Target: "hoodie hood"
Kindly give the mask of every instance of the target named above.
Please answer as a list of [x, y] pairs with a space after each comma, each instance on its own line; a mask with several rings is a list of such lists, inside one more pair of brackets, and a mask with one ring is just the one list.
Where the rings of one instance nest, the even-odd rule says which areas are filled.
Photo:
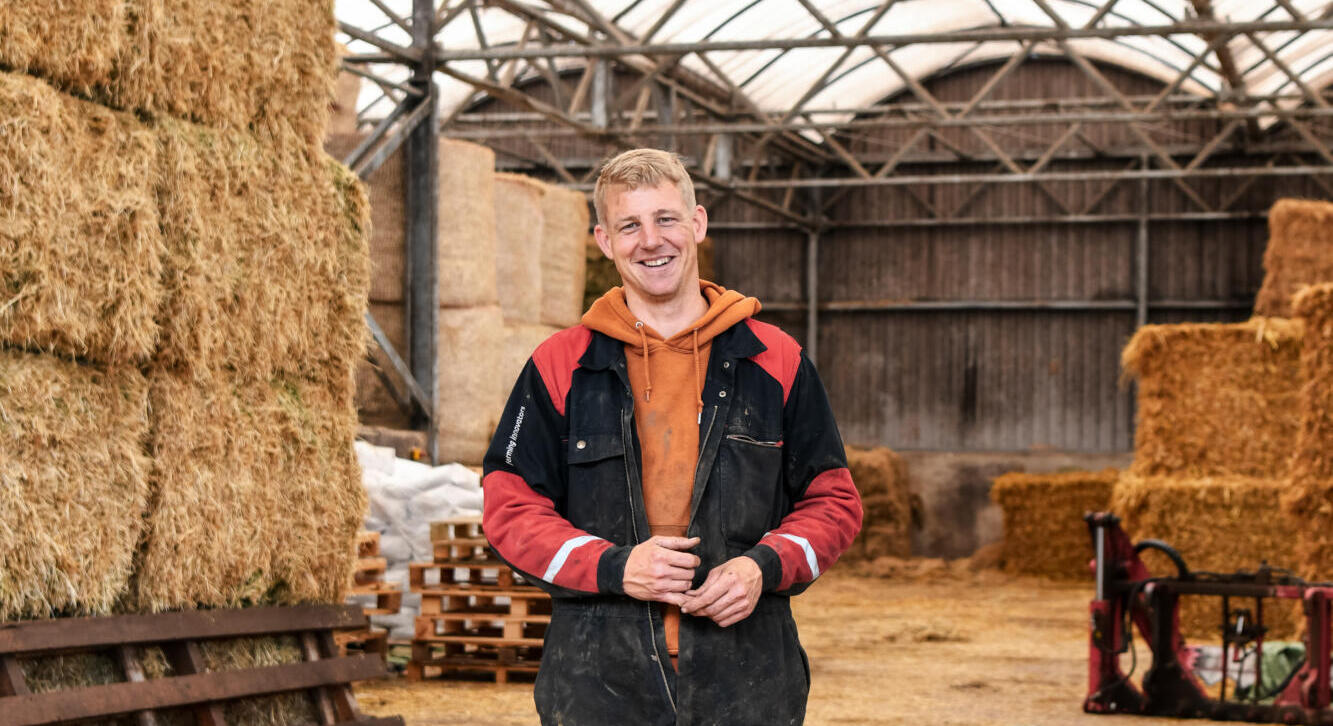
[[623, 288], [613, 287], [594, 303], [581, 319], [584, 326], [641, 349], [646, 341], [650, 349], [664, 347], [683, 352], [690, 351], [696, 344], [695, 334], [697, 330], [697, 345], [703, 345], [735, 324], [758, 313], [762, 307], [759, 300], [725, 288], [713, 282], [700, 281], [700, 290], [709, 305], [705, 314], [668, 340], [664, 340], [659, 333], [640, 321], [627, 306]]

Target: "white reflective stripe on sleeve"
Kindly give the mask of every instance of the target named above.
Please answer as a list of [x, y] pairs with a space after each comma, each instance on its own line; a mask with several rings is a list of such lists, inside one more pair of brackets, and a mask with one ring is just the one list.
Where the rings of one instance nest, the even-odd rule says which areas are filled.
[[545, 581], [553, 583], [555, 578], [561, 570], [569, 555], [573, 550], [587, 543], [601, 538], [590, 535], [583, 535], [569, 539], [563, 543], [550, 563], [542, 578]]
[[816, 556], [812, 546], [807, 539], [799, 536], [785, 533], [773, 533], [781, 537], [785, 538], [801, 546], [804, 551], [808, 565], [812, 575], [812, 579], [817, 578], [820, 574]]

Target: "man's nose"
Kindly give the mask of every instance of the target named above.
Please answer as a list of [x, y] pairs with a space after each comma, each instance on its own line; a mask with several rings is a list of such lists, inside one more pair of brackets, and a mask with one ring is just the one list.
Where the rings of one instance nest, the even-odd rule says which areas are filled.
[[649, 223], [644, 225], [641, 246], [648, 248], [653, 248], [663, 243], [661, 231], [656, 224]]

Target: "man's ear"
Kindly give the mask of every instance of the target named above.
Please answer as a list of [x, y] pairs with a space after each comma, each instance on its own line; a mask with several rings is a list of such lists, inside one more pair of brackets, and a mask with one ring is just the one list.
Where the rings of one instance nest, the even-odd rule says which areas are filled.
[[694, 227], [696, 242], [702, 242], [706, 236], [708, 221], [708, 216], [705, 208], [701, 205], [696, 205], [692, 219], [692, 223]]
[[611, 253], [611, 246], [609, 237], [601, 224], [594, 226], [594, 236], [598, 246], [601, 251], [607, 259], [614, 259]]

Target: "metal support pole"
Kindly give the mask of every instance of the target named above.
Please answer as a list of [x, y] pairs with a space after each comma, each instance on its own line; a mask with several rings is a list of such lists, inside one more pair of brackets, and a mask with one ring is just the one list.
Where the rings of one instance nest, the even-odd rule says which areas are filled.
[[[1145, 326], [1148, 321], [1149, 299], [1149, 277], [1148, 273], [1149, 261], [1149, 180], [1145, 177], [1139, 177], [1139, 213], [1136, 246], [1136, 328]], [[1149, 163], [1146, 155], [1141, 158], [1142, 168], [1146, 169]]]
[[818, 359], [818, 336], [819, 332], [818, 317], [818, 262], [819, 234], [818, 230], [813, 229], [808, 232], [806, 255], [806, 293], [807, 297], [806, 316], [806, 352], [811, 362], [817, 365]]
[[409, 364], [413, 376], [431, 403], [431, 412], [413, 424], [426, 428], [428, 452], [432, 463], [437, 463], [438, 449], [437, 435], [439, 417], [448, 413], [438, 410], [437, 339], [439, 298], [436, 240], [438, 205], [438, 128], [437, 91], [432, 81], [435, 66], [432, 27], [434, 20], [434, 0], [413, 0], [413, 48], [421, 54], [421, 60], [415, 64], [410, 84], [421, 92], [421, 103], [428, 104], [428, 117], [411, 132], [405, 144], [406, 201], [406, 310], [409, 334]]

